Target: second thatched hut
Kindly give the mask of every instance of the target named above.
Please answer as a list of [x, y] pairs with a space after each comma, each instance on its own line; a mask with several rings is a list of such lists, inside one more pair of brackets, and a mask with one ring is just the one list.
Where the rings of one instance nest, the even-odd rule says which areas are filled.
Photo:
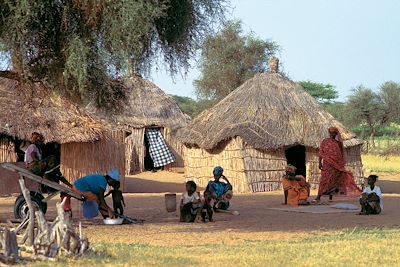
[[200, 186], [205, 186], [212, 176], [213, 166], [220, 165], [225, 169], [224, 173], [230, 180], [236, 192], [255, 192], [276, 190], [281, 188], [281, 181], [287, 162], [295, 165], [311, 184], [314, 189], [318, 186], [320, 174], [318, 167], [318, 154], [320, 142], [328, 136], [327, 127], [335, 126], [339, 128], [343, 138], [348, 168], [352, 171], [358, 184], [362, 183], [361, 141], [328, 113], [300, 86], [273, 70], [272, 72], [257, 74], [235, 90], [211, 109], [205, 111], [192, 121], [190, 125], [180, 132], [179, 138], [185, 145], [185, 174], [187, 180], [193, 180]]
[[151, 134], [155, 134], [164, 141], [174, 160], [169, 160], [167, 165], [162, 165], [165, 170], [183, 170], [184, 163], [183, 154], [183, 144], [175, 138], [178, 130], [187, 125], [190, 121], [190, 117], [183, 113], [175, 101], [152, 82], [144, 79], [138, 75], [133, 75], [122, 79], [122, 83], [129, 89], [130, 93], [125, 106], [122, 111], [116, 114], [108, 114], [97, 109], [91, 104], [87, 108], [92, 114], [101, 120], [113, 126], [113, 133], [123, 136], [125, 147], [125, 159], [126, 175], [139, 173], [151, 168], [154, 159], [149, 155], [153, 156], [156, 152], [151, 150], [147, 137]]

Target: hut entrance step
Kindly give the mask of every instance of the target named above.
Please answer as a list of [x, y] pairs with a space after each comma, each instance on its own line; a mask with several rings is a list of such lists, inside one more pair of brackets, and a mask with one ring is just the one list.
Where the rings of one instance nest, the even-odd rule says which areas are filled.
[[299, 145], [288, 148], [288, 149], [285, 150], [285, 156], [288, 164], [290, 164], [296, 167], [297, 168], [296, 173], [296, 175], [302, 175], [306, 178], [306, 155], [305, 146]]

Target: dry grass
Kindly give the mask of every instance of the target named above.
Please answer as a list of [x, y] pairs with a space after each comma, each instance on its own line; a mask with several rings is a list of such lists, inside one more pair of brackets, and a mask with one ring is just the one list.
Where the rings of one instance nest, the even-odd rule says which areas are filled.
[[398, 264], [397, 260], [400, 256], [400, 234], [400, 230], [376, 229], [369, 230], [359, 229], [350, 230], [315, 232], [310, 233], [297, 239], [255, 240], [245, 240], [232, 244], [220, 242], [212, 244], [199, 241], [194, 243], [189, 241], [179, 245], [173, 244], [166, 246], [139, 244], [135, 243], [129, 244], [113, 244], [105, 243], [95, 246], [96, 251], [81, 259], [75, 260], [63, 260], [57, 263], [37, 263], [32, 266], [142, 266], [263, 266], [376, 266], [380, 265], [387, 266], [393, 266]]
[[364, 167], [367, 173], [378, 172], [396, 173], [400, 173], [400, 156], [381, 156], [369, 154], [365, 154], [363, 155], [362, 156], [362, 160]]

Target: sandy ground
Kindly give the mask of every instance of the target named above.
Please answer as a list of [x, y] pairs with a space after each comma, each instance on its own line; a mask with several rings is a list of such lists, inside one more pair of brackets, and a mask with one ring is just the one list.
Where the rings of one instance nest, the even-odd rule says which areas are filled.
[[[236, 216], [228, 214], [215, 214], [215, 222], [209, 223], [186, 224], [178, 222], [179, 218], [177, 212], [167, 213], [165, 206], [164, 196], [165, 192], [177, 192], [177, 200], [184, 189], [184, 179], [182, 175], [166, 172], [155, 173], [147, 172], [139, 175], [128, 177], [127, 182], [127, 189], [128, 193], [124, 194], [126, 205], [125, 214], [130, 217], [144, 219], [144, 224], [140, 225], [135, 224], [115, 226], [105, 226], [99, 217], [91, 221], [83, 220], [84, 232], [92, 242], [103, 241], [103, 242], [152, 244], [159, 245], [178, 245], [201, 240], [227, 244], [252, 240], [268, 240], [295, 239], [314, 234], [327, 229], [332, 230], [351, 229], [355, 227], [368, 228], [398, 228], [400, 224], [400, 175], [381, 175], [378, 183], [384, 193], [384, 210], [382, 214], [377, 216], [364, 216], [356, 215], [356, 212], [321, 214], [290, 212], [269, 209], [283, 207], [282, 203], [283, 199], [282, 192], [259, 193], [253, 194], [235, 194], [232, 203], [231, 209], [239, 211], [240, 215]], [[13, 206], [15, 198], [0, 198], [0, 222], [13, 218]], [[51, 221], [55, 216], [55, 200], [51, 200], [46, 217]], [[357, 205], [358, 200], [354, 198], [336, 198], [332, 204], [339, 203], [351, 203]], [[81, 220], [79, 203], [73, 202], [74, 222]], [[314, 196], [316, 191], [311, 191]], [[111, 199], [107, 200], [111, 203]]]

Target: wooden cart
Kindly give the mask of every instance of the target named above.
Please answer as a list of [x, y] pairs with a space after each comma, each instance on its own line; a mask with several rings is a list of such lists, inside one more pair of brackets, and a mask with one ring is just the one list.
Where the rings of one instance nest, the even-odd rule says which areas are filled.
[[[33, 203], [46, 214], [47, 208], [47, 202], [56, 195], [60, 193], [64, 193], [70, 196], [79, 200], [84, 200], [81, 196], [77, 194], [68, 187], [59, 184], [32, 173], [28, 170], [20, 166], [10, 163], [4, 163], [0, 165], [6, 169], [18, 173], [20, 179], [27, 179], [35, 182], [39, 184], [37, 191], [31, 190], [30, 192]], [[16, 219], [22, 219], [27, 216], [29, 210], [25, 200], [21, 193], [17, 198], [15, 202], [14, 209], [14, 215]], [[49, 194], [45, 197], [41, 189], [40, 189], [42, 184], [54, 190], [53, 192]]]

